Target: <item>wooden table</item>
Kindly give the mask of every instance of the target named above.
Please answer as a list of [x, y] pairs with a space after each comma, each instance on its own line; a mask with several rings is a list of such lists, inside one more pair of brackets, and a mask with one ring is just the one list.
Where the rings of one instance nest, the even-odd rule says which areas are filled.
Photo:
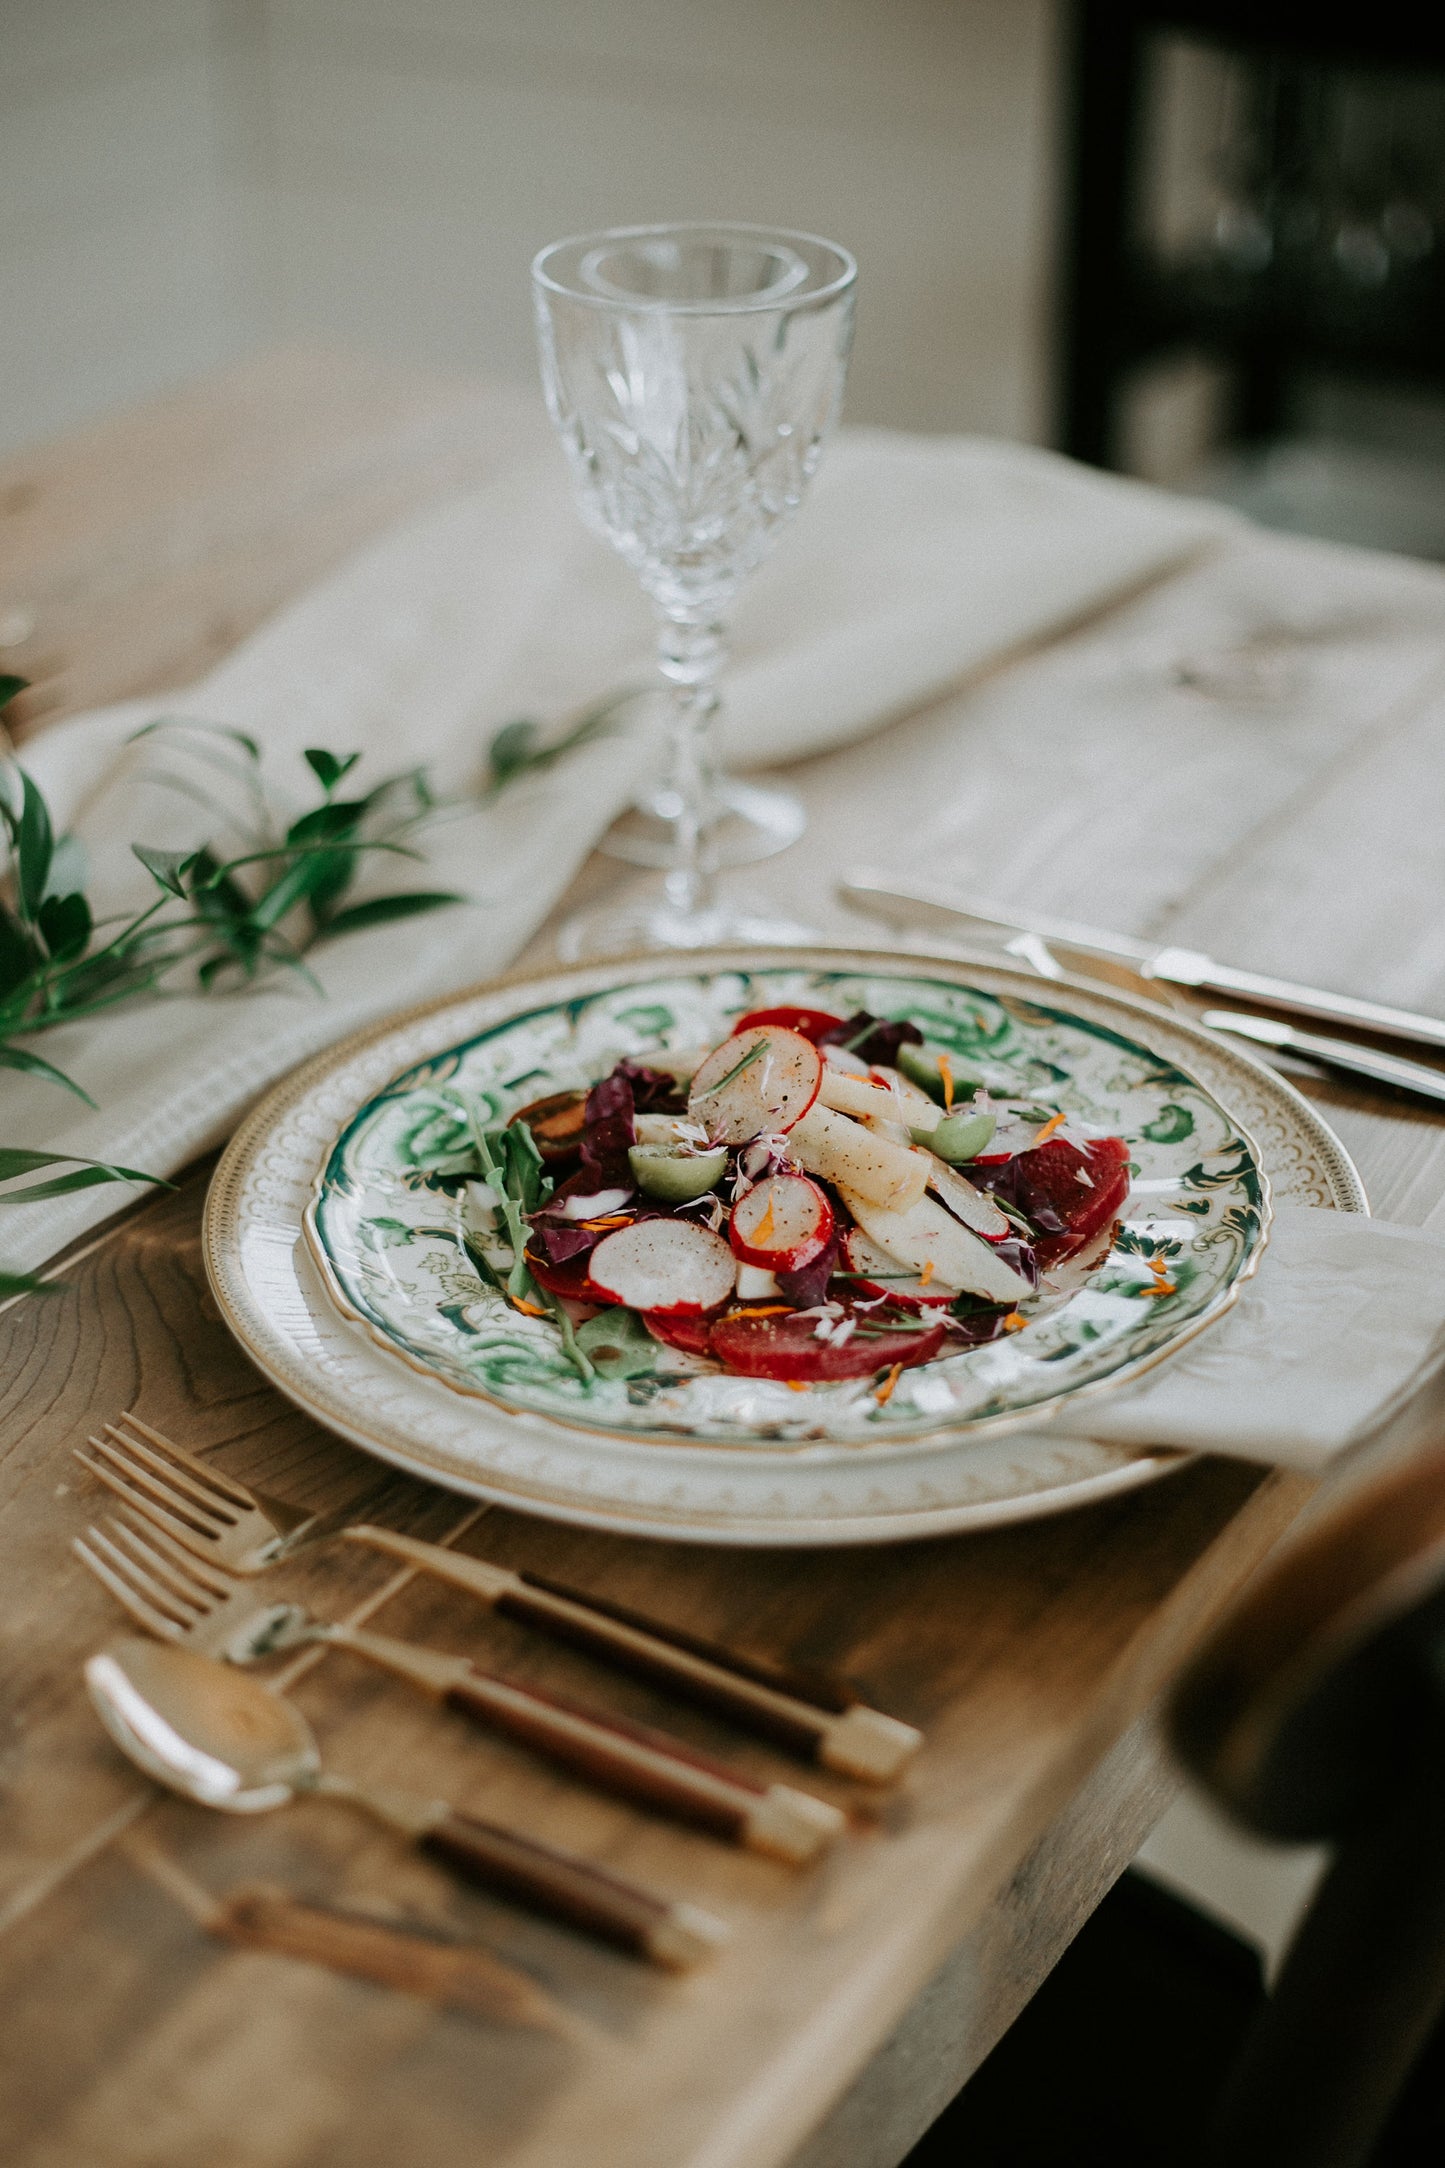
[[[713, 1906], [735, 1929], [719, 1964], [676, 1983], [451, 1884], [386, 1837], [321, 1801], [249, 1822], [209, 1815], [152, 1793], [107, 1746], [80, 1692], [80, 1661], [113, 1630], [114, 1612], [66, 1548], [96, 1503], [66, 1448], [126, 1405], [240, 1473], [305, 1502], [335, 1502], [376, 1484], [376, 1465], [314, 1428], [263, 1383], [217, 1321], [199, 1262], [204, 1172], [128, 1214], [68, 1263], [57, 1291], [0, 1317], [5, 1772], [0, 1851], [0, 2062], [8, 2168], [382, 2168], [483, 2160], [502, 2168], [772, 2168], [798, 2154], [813, 2168], [894, 2162], [1014, 2016], [1156, 1818], [1173, 1786], [1153, 1743], [1150, 1712], [1191, 1647], [1310, 1496], [1305, 1483], [1207, 1461], [1118, 1504], [977, 1537], [839, 1555], [732, 1554], [569, 1532], [394, 1478], [369, 1516], [564, 1575], [775, 1655], [835, 1665], [929, 1736], [916, 1770], [815, 1873], [797, 1874], [645, 1820], [470, 1734], [341, 1654], [307, 1655], [297, 1693], [338, 1767], [409, 1775]], [[798, 772], [815, 820], [796, 873], [781, 861], [773, 886], [818, 913], [818, 868], [862, 854], [907, 861], [906, 808], [890, 805], [885, 773], [930, 731], [966, 729], [980, 784], [959, 820], [997, 838], [989, 886], [1032, 879], [1042, 901], [1085, 909], [1053, 816], [1047, 857], [1027, 816], [1050, 717], [1077, 705], [1072, 757], [1099, 916], [1203, 940], [1234, 957], [1425, 1002], [1445, 995], [1439, 924], [1445, 580], [1275, 540], [1238, 547], [915, 724]], [[519, 395], [287, 354], [22, 459], [0, 474], [0, 604], [34, 609], [35, 633], [2, 660], [35, 679], [30, 727], [84, 703], [186, 681], [365, 535], [494, 463], [540, 423]], [[259, 1877], [466, 1926], [541, 1982], [566, 2016], [554, 2031], [508, 2028], [209, 1939], [157, 1878], [174, 1867], [213, 1892]], [[379, 1607], [387, 1628], [485, 1652], [505, 1668], [669, 1722], [758, 1772], [788, 1773], [771, 1751], [670, 1708], [362, 1556], [292, 1568], [289, 1589], [338, 1617]], [[1445, 1124], [1313, 1083], [1361, 1164], [1377, 1210], [1417, 1222], [1445, 1211]], [[1173, 700], [1147, 835], [1134, 833], [1129, 791], [1085, 788], [1125, 772], [1109, 727], [1152, 747]], [[1198, 655], [1304, 672], [1283, 700], [1199, 687]], [[1014, 778], [987, 750], [1017, 724], [1024, 693], [1038, 721]], [[1257, 634], [1268, 598], [1293, 633]], [[1129, 848], [1097, 851], [1103, 813]], [[1013, 821], [993, 822], [1006, 783]]]

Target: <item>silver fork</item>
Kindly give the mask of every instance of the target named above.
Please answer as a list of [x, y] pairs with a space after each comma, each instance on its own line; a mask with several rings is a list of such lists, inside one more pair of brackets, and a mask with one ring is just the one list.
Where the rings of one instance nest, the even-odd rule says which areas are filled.
[[463, 1591], [496, 1613], [714, 1712], [718, 1712], [798, 1756], [844, 1775], [876, 1783], [893, 1780], [922, 1743], [919, 1730], [865, 1704], [845, 1683], [751, 1658], [580, 1589], [353, 1519], [379, 1494], [372, 1492], [335, 1511], [307, 1517], [283, 1501], [242, 1486], [130, 1414], [90, 1442], [96, 1458], [76, 1449], [76, 1458], [147, 1522], [165, 1531], [187, 1550], [234, 1573], [254, 1576], [309, 1544], [337, 1535], [395, 1556]]
[[368, 1498], [324, 1513], [310, 1514], [254, 1487], [243, 1486], [184, 1450], [129, 1411], [115, 1424], [103, 1424], [103, 1437], [89, 1436], [90, 1452], [73, 1447], [74, 1457], [114, 1493], [190, 1550], [243, 1577], [260, 1573], [292, 1552], [345, 1528]]
[[787, 1785], [759, 1786], [660, 1732], [528, 1689], [478, 1668], [469, 1660], [348, 1625], [323, 1622], [295, 1603], [267, 1603], [222, 1569], [202, 1559], [128, 1508], [101, 1528], [91, 1526], [71, 1547], [136, 1622], [156, 1636], [242, 1666], [307, 1641], [338, 1645], [381, 1667], [484, 1727], [502, 1732], [609, 1791], [754, 1850], [794, 1862], [809, 1859], [844, 1828], [845, 1816], [829, 1803]]

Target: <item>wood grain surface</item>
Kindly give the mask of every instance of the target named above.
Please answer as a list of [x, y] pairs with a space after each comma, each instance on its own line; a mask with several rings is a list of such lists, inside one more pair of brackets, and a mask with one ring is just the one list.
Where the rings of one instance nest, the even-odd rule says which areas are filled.
[[[865, 1552], [741, 1554], [574, 1532], [464, 1501], [392, 1474], [319, 1430], [266, 1387], [219, 1323], [200, 1270], [201, 1167], [172, 1194], [136, 1207], [68, 1262], [53, 1292], [0, 1315], [0, 1629], [5, 1687], [0, 1843], [0, 2116], [9, 2168], [450, 2168], [776, 2168], [801, 2148], [812, 2168], [884, 2168], [1003, 2029], [1129, 1856], [1168, 1793], [1148, 1713], [1209, 1624], [1311, 1497], [1308, 1484], [1208, 1461], [1115, 1505], [972, 1537]], [[320, 1799], [255, 1819], [226, 1819], [157, 1795], [116, 1757], [84, 1702], [78, 1669], [116, 1619], [67, 1546], [103, 1501], [67, 1449], [125, 1406], [234, 1473], [305, 1505], [355, 1500], [362, 1516], [652, 1610], [771, 1660], [844, 1671], [874, 1704], [927, 1729], [926, 1745], [902, 1787], [872, 1797], [352, 1545], [299, 1556], [266, 1584], [335, 1618], [363, 1618], [675, 1733], [757, 1781], [799, 1781], [853, 1811], [851, 1830], [819, 1868], [795, 1872], [602, 1797], [335, 1650], [306, 1652], [284, 1668], [333, 1765], [363, 1778], [400, 1778], [717, 1911], [734, 1936], [710, 1970], [679, 1982], [459, 1886], [382, 1831]], [[1435, 681], [1445, 643], [1445, 581], [1282, 542], [1256, 545], [1247, 578], [1206, 567], [1131, 605], [1127, 628], [1095, 628], [967, 696], [974, 749], [1033, 714], [1032, 762], [1070, 685], [1098, 786], [1118, 748], [1152, 748], [1152, 855], [1111, 854], [1085, 910], [1076, 868], [1110, 794], [1095, 786], [1039, 840], [1018, 810], [997, 846], [1000, 893], [1038, 857], [1040, 904], [1204, 937], [1219, 954], [1402, 998], [1439, 1001], [1438, 933], [1401, 920], [1401, 896], [1438, 897], [1438, 798], [1445, 776]], [[534, 425], [517, 397], [308, 357], [274, 358], [18, 463], [0, 483], [0, 601], [35, 606], [32, 646], [3, 660], [38, 677], [33, 724], [79, 703], [183, 680], [368, 532], [498, 458]], [[525, 2029], [211, 1936], [146, 1866], [158, 1853], [217, 1898], [252, 1883], [467, 1932], [534, 1981], [564, 2022]], [[1228, 702], [1172, 710], [1173, 690], [1082, 727], [1101, 639], [1155, 672], [1160, 625], [1218, 642], [1224, 605], [1255, 608], [1266, 578], [1290, 610], [1334, 581], [1367, 629], [1301, 662], [1319, 681], [1248, 736]], [[894, 768], [924, 724], [903, 723], [885, 739], [797, 771], [815, 819], [805, 859], [769, 870], [819, 918], [820, 866], [908, 852], [925, 800], [891, 791]], [[1445, 1209], [1445, 1122], [1311, 1083], [1358, 1159], [1377, 1208], [1417, 1222]], [[1333, 856], [1367, 817], [1391, 837], [1367, 884], [1341, 882]], [[958, 863], [973, 865], [996, 803], [986, 783], [955, 819]], [[920, 2076], [895, 2028], [936, 1973], [922, 2002], [934, 2059]], [[1241, 788], [1189, 795], [1187, 768], [1209, 741]], [[959, 702], [929, 723], [946, 755]], [[1071, 834], [1073, 893], [1055, 868]]]

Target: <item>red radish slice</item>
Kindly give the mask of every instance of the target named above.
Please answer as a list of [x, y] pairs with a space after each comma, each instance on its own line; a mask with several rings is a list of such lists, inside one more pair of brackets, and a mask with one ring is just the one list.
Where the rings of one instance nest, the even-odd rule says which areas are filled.
[[528, 1268], [539, 1285], [553, 1295], [584, 1303], [601, 1303], [612, 1300], [592, 1284], [589, 1270], [592, 1251], [583, 1251], [556, 1265], [529, 1249], [525, 1260]]
[[759, 1182], [734, 1206], [729, 1235], [733, 1251], [742, 1261], [780, 1273], [802, 1269], [820, 1255], [832, 1237], [835, 1215], [826, 1194], [813, 1182], [803, 1175], [778, 1174]]
[[660, 1217], [635, 1222], [607, 1237], [589, 1254], [590, 1279], [603, 1299], [620, 1302], [640, 1311], [695, 1315], [719, 1309], [734, 1294], [735, 1262], [727, 1244], [707, 1229], [685, 1220]]
[[739, 1311], [718, 1320], [711, 1329], [711, 1352], [733, 1373], [791, 1383], [821, 1383], [867, 1377], [894, 1364], [909, 1366], [930, 1360], [944, 1345], [947, 1330], [941, 1322], [911, 1330], [870, 1331], [860, 1325], [841, 1347], [816, 1337], [817, 1320], [797, 1313], [762, 1315]]
[[932, 1277], [925, 1283], [921, 1276], [910, 1273], [859, 1228], [853, 1226], [844, 1238], [843, 1253], [848, 1272], [857, 1275], [852, 1284], [853, 1293], [864, 1298], [884, 1296], [910, 1309], [935, 1306], [946, 1307], [955, 1300], [958, 1291], [937, 1277]]
[[740, 1017], [732, 1027], [734, 1036], [760, 1026], [775, 1026], [787, 1029], [816, 1042], [826, 1033], [841, 1026], [846, 1020], [814, 1008], [784, 1005], [753, 1010]]
[[654, 1338], [664, 1344], [698, 1356], [710, 1354], [710, 1337], [713, 1320], [710, 1316], [675, 1315], [664, 1312], [643, 1313], [643, 1321]]
[[803, 1035], [779, 1026], [756, 1027], [726, 1040], [707, 1057], [692, 1079], [688, 1111], [691, 1119], [701, 1123], [715, 1142], [737, 1146], [759, 1135], [789, 1130], [806, 1114], [818, 1096], [824, 1065], [818, 1050]]

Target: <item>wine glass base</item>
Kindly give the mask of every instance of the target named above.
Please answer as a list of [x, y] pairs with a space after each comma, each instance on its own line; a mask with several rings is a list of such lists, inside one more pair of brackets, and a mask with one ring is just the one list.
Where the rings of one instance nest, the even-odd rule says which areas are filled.
[[[764, 788], [726, 776], [713, 779], [704, 816], [701, 853], [709, 865], [720, 868], [756, 863], [786, 849], [803, 834], [807, 818], [800, 801], [790, 792]], [[597, 847], [612, 858], [652, 869], [666, 869], [679, 861], [678, 824], [680, 810], [674, 793], [659, 785], [613, 824]]]
[[764, 908], [744, 909], [725, 901], [692, 911], [683, 910], [655, 892], [626, 904], [582, 912], [564, 922], [557, 935], [556, 948], [560, 961], [571, 962], [650, 951], [689, 950], [728, 945], [816, 943], [821, 937], [818, 930]]

